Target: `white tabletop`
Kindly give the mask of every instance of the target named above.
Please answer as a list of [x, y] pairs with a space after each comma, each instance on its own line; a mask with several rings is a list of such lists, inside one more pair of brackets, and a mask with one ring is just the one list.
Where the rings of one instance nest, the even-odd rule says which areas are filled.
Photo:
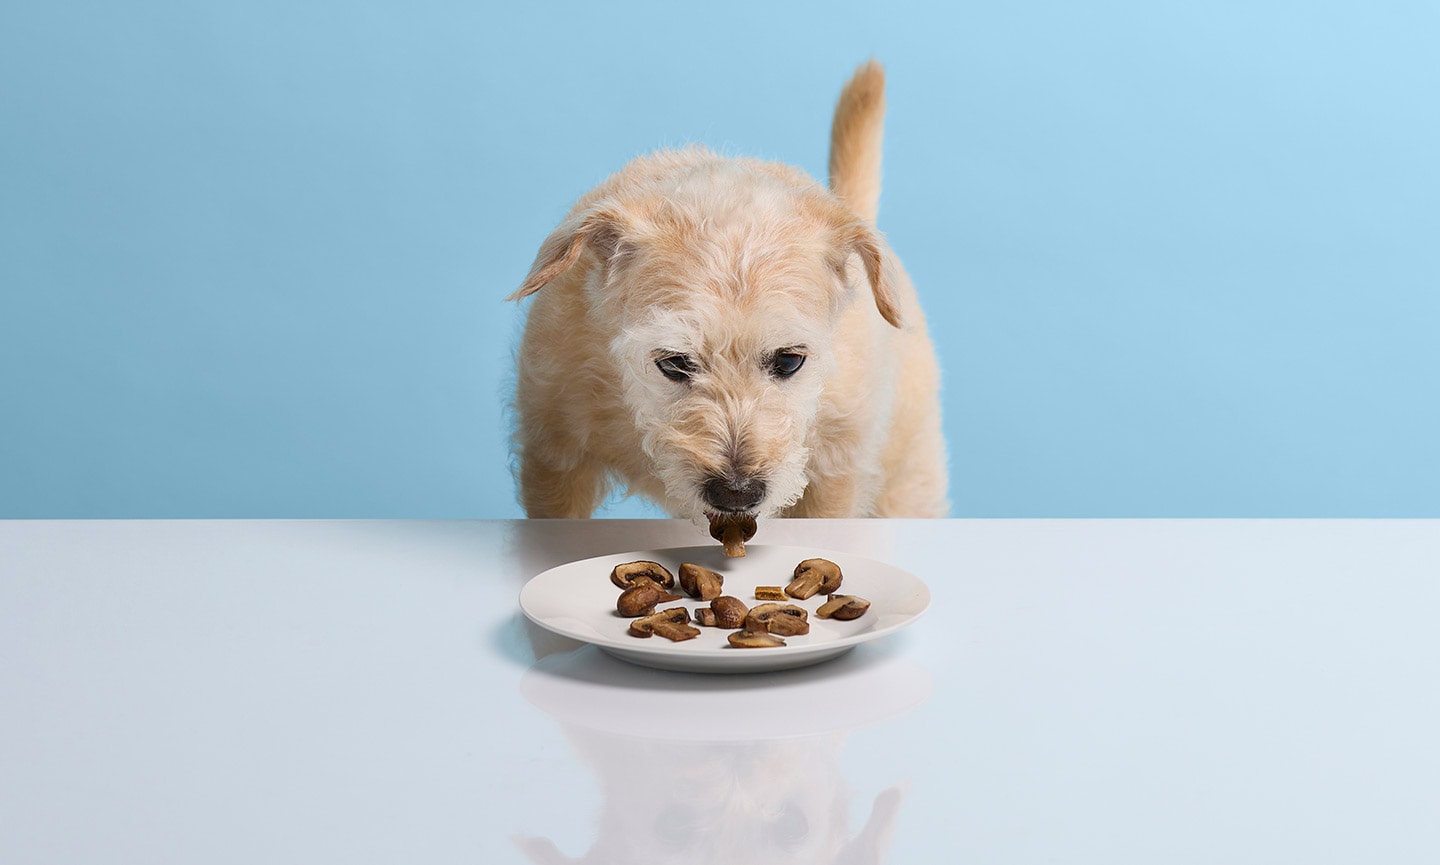
[[0, 522], [0, 862], [13, 863], [867, 863], [1436, 863], [1440, 854], [1440, 521], [959, 521], [768, 521], [753, 542], [849, 551], [899, 565], [930, 585], [934, 606], [912, 627], [821, 665], [782, 673], [724, 676], [644, 670], [533, 627], [518, 614], [517, 596], [526, 579], [552, 566], [588, 556], [706, 542], [690, 524], [668, 521]]

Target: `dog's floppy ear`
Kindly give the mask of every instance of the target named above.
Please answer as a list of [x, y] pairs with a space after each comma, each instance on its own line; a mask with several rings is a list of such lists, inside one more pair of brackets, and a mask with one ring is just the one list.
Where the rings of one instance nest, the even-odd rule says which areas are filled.
[[883, 244], [874, 230], [864, 223], [852, 223], [842, 231], [841, 246], [847, 252], [859, 255], [869, 281], [877, 308], [886, 321], [898, 328], [903, 327], [892, 264], [883, 249]]
[[543, 242], [524, 283], [505, 300], [520, 300], [534, 293], [573, 266], [588, 245], [607, 260], [617, 253], [620, 242], [620, 229], [618, 216], [606, 210], [591, 210], [571, 215]]

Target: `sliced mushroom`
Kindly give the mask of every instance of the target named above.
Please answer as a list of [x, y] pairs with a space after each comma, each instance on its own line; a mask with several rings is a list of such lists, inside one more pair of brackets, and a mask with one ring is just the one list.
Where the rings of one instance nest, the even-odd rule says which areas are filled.
[[618, 597], [616, 607], [620, 615], [630, 618], [652, 614], [657, 604], [678, 600], [681, 596], [670, 593], [655, 583], [646, 578], [637, 580], [635, 585], [621, 593]]
[[851, 595], [832, 595], [815, 611], [820, 618], [831, 618], [844, 621], [853, 620], [863, 615], [870, 608], [870, 602], [862, 597]]
[[673, 641], [682, 641], [692, 639], [700, 635], [700, 630], [689, 625], [689, 615], [685, 607], [675, 607], [634, 620], [629, 627], [629, 633], [633, 636], [647, 638], [654, 633]]
[[686, 641], [698, 637], [701, 633], [699, 629], [688, 624], [680, 624], [668, 622], [663, 622], [654, 626], [654, 633], [674, 642]]
[[702, 566], [690, 563], [682, 563], [678, 571], [680, 587], [692, 596], [707, 601], [712, 600], [721, 594], [724, 579], [722, 575]]
[[717, 626], [727, 628], [734, 628], [741, 627], [749, 611], [744, 602], [735, 597], [723, 595], [712, 600], [710, 604], [710, 611], [715, 617]]
[[732, 596], [721, 596], [712, 600], [709, 607], [697, 608], [693, 613], [696, 623], [702, 626], [732, 629], [741, 627], [749, 610], [743, 601]]
[[647, 580], [665, 588], [672, 588], [676, 582], [672, 573], [656, 562], [641, 560], [617, 565], [612, 571], [610, 578], [613, 584], [623, 589], [629, 589], [639, 581]]
[[808, 621], [808, 612], [801, 607], [791, 604], [768, 603], [759, 605], [751, 609], [745, 618], [743, 626], [746, 630], [763, 630], [782, 636], [791, 636], [807, 634], [810, 629]]
[[784, 640], [765, 631], [740, 630], [730, 634], [727, 638], [729, 645], [738, 648], [765, 648], [782, 647], [786, 645]]
[[754, 516], [729, 514], [717, 514], [710, 517], [710, 535], [723, 543], [726, 555], [733, 558], [745, 556], [744, 543], [752, 538], [758, 529]]
[[833, 594], [839, 587], [843, 578], [839, 566], [828, 560], [820, 558], [804, 560], [795, 568], [792, 581], [784, 590], [788, 596], [798, 599], [807, 599], [818, 593]]
[[782, 588], [778, 586], [757, 586], [754, 591], [754, 595], [757, 600], [772, 601], [783, 601], [788, 598]]

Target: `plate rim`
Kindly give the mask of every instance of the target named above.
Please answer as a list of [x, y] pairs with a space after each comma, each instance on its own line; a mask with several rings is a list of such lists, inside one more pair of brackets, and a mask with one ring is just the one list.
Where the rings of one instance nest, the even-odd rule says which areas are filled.
[[[913, 624], [927, 614], [933, 602], [933, 593], [923, 579], [902, 567], [873, 557], [841, 550], [830, 550], [784, 544], [749, 544], [748, 549], [793, 550], [805, 558], [837, 556], [844, 559], [865, 561], [904, 575], [914, 582], [910, 588], [922, 596], [919, 608], [900, 620], [879, 628], [871, 629], [814, 644], [788, 645], [784, 650], [764, 653], [764, 661], [750, 653], [743, 656], [752, 659], [736, 665], [735, 672], [769, 670], [824, 662], [830, 658], [812, 659], [816, 654], [834, 653], [837, 657], [848, 649], [889, 636]], [[742, 656], [723, 646], [676, 651], [669, 644], [655, 645], [648, 641], [634, 640], [632, 646], [617, 639], [605, 640], [568, 630], [547, 621], [526, 604], [527, 594], [533, 593], [538, 582], [554, 571], [603, 560], [624, 560], [688, 550], [710, 550], [709, 545], [692, 545], [643, 549], [601, 554], [558, 564], [533, 575], [521, 588], [518, 599], [522, 614], [532, 623], [552, 633], [604, 650], [612, 647], [622, 652], [673, 659], [683, 668], [692, 659], [700, 666], [712, 667], [719, 659]], [[644, 663], [607, 652], [615, 657], [630, 663]]]

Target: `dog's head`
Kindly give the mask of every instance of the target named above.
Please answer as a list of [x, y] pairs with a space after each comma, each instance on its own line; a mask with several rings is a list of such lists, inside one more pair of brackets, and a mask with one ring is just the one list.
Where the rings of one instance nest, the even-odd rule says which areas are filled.
[[797, 170], [770, 163], [723, 158], [696, 148], [638, 159], [596, 191], [545, 242], [516, 299], [533, 293], [585, 260], [585, 302], [596, 333], [605, 334], [623, 398], [673, 514], [692, 517], [739, 514], [767, 517], [798, 500], [806, 486], [807, 446], [837, 353], [847, 349], [834, 338], [843, 312], [865, 294], [888, 324], [899, 327], [900, 317], [889, 256], [876, 232], [823, 188]]
[[[884, 861], [909, 784], [901, 782], [880, 792], [871, 803], [868, 819], [857, 831], [852, 826], [851, 792], [845, 778], [840, 753], [847, 737], [841, 734], [774, 740], [729, 742], [661, 741], [599, 733], [571, 727], [566, 732], [598, 776], [603, 796], [590, 848], [578, 857], [569, 857], [545, 836], [523, 836], [513, 839], [530, 861], [542, 865], [685, 862], [694, 865], [753, 862], [871, 865]], [[550, 812], [553, 819], [569, 820], [561, 811]]]

